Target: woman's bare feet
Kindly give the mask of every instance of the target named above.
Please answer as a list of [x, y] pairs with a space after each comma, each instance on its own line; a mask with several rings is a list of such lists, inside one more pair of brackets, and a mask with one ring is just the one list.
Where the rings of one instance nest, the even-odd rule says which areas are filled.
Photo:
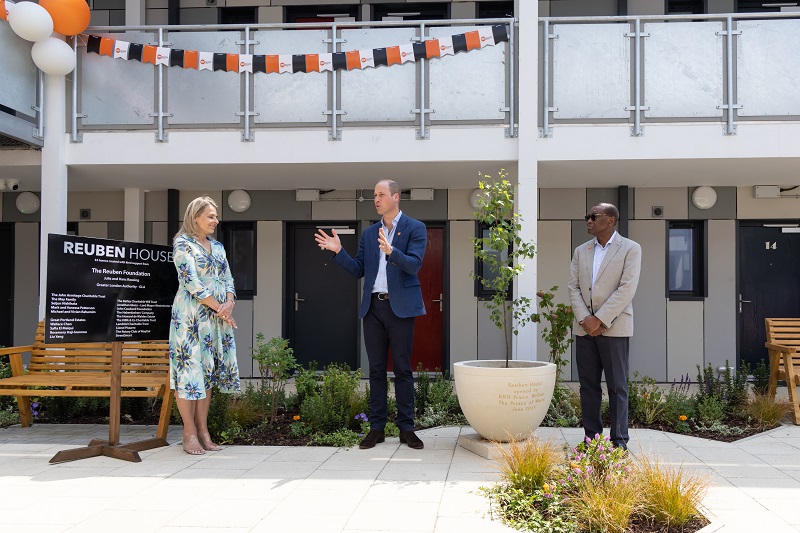
[[204, 447], [200, 443], [196, 435], [183, 435], [182, 441], [184, 450], [187, 454], [194, 455], [203, 455], [205, 452]]
[[209, 433], [205, 433], [201, 434], [200, 442], [203, 448], [208, 451], [216, 451], [221, 450], [221, 447], [213, 442]]

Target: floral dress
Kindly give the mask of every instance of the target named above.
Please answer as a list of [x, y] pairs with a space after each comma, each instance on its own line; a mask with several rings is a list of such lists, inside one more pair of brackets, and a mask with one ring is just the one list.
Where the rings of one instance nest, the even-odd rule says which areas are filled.
[[181, 235], [175, 239], [173, 249], [174, 261], [178, 275], [179, 286], [172, 308], [169, 340], [170, 348], [170, 375], [171, 387], [179, 398], [193, 400], [206, 398], [206, 391], [214, 386], [227, 393], [239, 391], [240, 386], [233, 327], [200, 301], [210, 295], [220, 302], [225, 302], [227, 293], [236, 294], [225, 251], [221, 243], [210, 238], [211, 248], [210, 254], [193, 236]]

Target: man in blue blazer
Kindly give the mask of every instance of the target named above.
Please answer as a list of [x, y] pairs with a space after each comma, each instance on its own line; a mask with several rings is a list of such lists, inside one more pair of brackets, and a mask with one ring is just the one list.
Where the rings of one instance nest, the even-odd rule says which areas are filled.
[[373, 448], [377, 443], [384, 442], [387, 417], [387, 376], [388, 352], [391, 347], [398, 414], [397, 425], [400, 432], [400, 441], [415, 449], [423, 448], [424, 444], [414, 432], [414, 388], [411, 361], [415, 317], [425, 314], [425, 310], [418, 275], [427, 245], [427, 232], [424, 224], [403, 214], [400, 210], [400, 190], [396, 181], [384, 180], [375, 185], [374, 203], [381, 220], [366, 229], [361, 236], [358, 251], [354, 259], [343, 248], [335, 230], [329, 235], [320, 229], [314, 237], [320, 248], [334, 252], [333, 261], [356, 278], [364, 277], [364, 286], [359, 318], [363, 319], [364, 337], [369, 363], [370, 397], [370, 431], [360, 444], [361, 449]]

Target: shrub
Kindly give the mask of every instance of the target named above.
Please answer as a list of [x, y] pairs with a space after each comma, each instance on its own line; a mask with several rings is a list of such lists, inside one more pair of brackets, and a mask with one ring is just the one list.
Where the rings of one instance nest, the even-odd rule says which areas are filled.
[[244, 390], [239, 394], [231, 397], [228, 407], [228, 411], [227, 418], [232, 430], [236, 426], [243, 429], [249, 429], [261, 423], [264, 419], [265, 392], [254, 387], [249, 381]]
[[682, 376], [680, 382], [673, 381], [669, 391], [665, 394], [663, 409], [659, 421], [673, 430], [679, 433], [687, 433], [690, 429], [688, 421], [696, 416], [696, 405], [693, 399], [689, 396], [688, 389], [689, 391], [690, 380], [688, 375]]
[[764, 360], [762, 358], [753, 370], [753, 381], [752, 388], [754, 393], [758, 395], [766, 395], [768, 391], [769, 381], [769, 370]]
[[543, 426], [552, 427], [576, 427], [579, 423], [579, 413], [580, 401], [577, 394], [567, 387], [556, 385], [551, 402], [542, 424]]
[[722, 400], [716, 396], [707, 396], [698, 402], [697, 407], [697, 416], [701, 424], [708, 425], [712, 425], [716, 423], [721, 423], [725, 418], [725, 406]]
[[19, 423], [19, 416], [17, 412], [13, 410], [9, 409], [2, 409], [0, 412], [0, 428], [5, 428]]
[[489, 488], [481, 487], [481, 491], [490, 501], [490, 510], [492, 514], [497, 513], [503, 523], [513, 528], [525, 531], [548, 533], [573, 533], [579, 530], [577, 525], [564, 509], [564, 503], [562, 499], [540, 488], [530, 493], [513, 487], [507, 484], [499, 484]]
[[655, 460], [642, 456], [637, 462], [634, 470], [639, 492], [642, 496], [642, 510], [644, 514], [657, 524], [673, 530], [678, 530], [700, 515], [699, 506], [708, 486], [707, 480], [700, 476], [687, 474], [682, 469], [667, 465], [660, 464]]
[[330, 446], [348, 448], [353, 446], [359, 443], [362, 437], [356, 432], [346, 428], [341, 428], [337, 430], [329, 433], [318, 433], [313, 436], [311, 440], [311, 443], [323, 446]]
[[788, 400], [771, 397], [767, 394], [755, 393], [749, 403], [747, 411], [752, 418], [762, 427], [772, 427], [778, 424], [792, 409], [792, 405]]
[[262, 388], [265, 392], [270, 408], [270, 421], [274, 422], [277, 416], [279, 403], [284, 399], [285, 386], [291, 374], [297, 366], [296, 360], [293, 355], [293, 349], [289, 347], [289, 341], [280, 337], [274, 337], [265, 342], [265, 336], [259, 332], [256, 336], [256, 345], [253, 349], [252, 357], [258, 363], [262, 381]]
[[575, 518], [576, 522], [582, 525], [581, 529], [592, 532], [615, 533], [622, 533], [627, 529], [631, 520], [639, 511], [641, 507], [641, 495], [637, 486], [625, 479], [619, 478], [601, 480], [589, 478], [579, 485], [567, 503], [568, 508]]
[[308, 397], [318, 394], [320, 387], [320, 380], [317, 374], [317, 363], [313, 361], [309, 363], [308, 369], [300, 368], [295, 376], [295, 383], [296, 393], [295, 397], [298, 408], [305, 400]]
[[699, 411], [700, 404], [710, 397], [716, 398], [727, 415], [736, 416], [742, 415], [747, 403], [747, 385], [748, 367], [746, 363], [742, 365], [741, 369], [734, 375], [727, 359], [722, 376], [716, 376], [713, 368], [710, 363], [703, 370], [698, 364], [698, 391], [695, 396]]
[[226, 431], [230, 431], [229, 410], [229, 406], [231, 402], [231, 394], [220, 392], [217, 387], [212, 387], [211, 400], [209, 406], [209, 411], [207, 420], [209, 433], [213, 440], [222, 440], [222, 433]]
[[[665, 395], [654, 379], [646, 376], [638, 382], [629, 382], [629, 405], [630, 418], [635, 421], [648, 425], [652, 425], [661, 417], [664, 410]], [[635, 398], [633, 402], [630, 401], [631, 397]], [[637, 377], [638, 373], [633, 376]]]
[[438, 374], [432, 380], [429, 373], [420, 369], [415, 384], [415, 408], [417, 412], [417, 423], [420, 428], [424, 428], [445, 425], [462, 425], [466, 422], [454, 391], [453, 384], [445, 372]]
[[352, 372], [345, 367], [331, 365], [324, 371], [319, 391], [306, 396], [300, 407], [301, 419], [311, 428], [312, 432], [330, 433], [342, 429], [350, 427], [357, 428], [354, 418], [356, 414], [366, 411], [367, 402], [365, 397], [359, 393], [360, 377], [360, 371]]
[[501, 454], [498, 460], [498, 467], [504, 480], [513, 488], [529, 492], [541, 487], [552, 478], [560, 462], [560, 453], [551, 442], [539, 440], [533, 436], [527, 439], [518, 441], [512, 440], [505, 445], [497, 447]]

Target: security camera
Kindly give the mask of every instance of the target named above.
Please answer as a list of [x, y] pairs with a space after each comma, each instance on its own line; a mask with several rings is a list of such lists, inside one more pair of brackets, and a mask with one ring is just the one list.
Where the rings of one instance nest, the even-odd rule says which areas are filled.
[[7, 180], [7, 186], [9, 190], [13, 191], [17, 191], [19, 188], [20, 183], [19, 180], [14, 179], [11, 179]]

